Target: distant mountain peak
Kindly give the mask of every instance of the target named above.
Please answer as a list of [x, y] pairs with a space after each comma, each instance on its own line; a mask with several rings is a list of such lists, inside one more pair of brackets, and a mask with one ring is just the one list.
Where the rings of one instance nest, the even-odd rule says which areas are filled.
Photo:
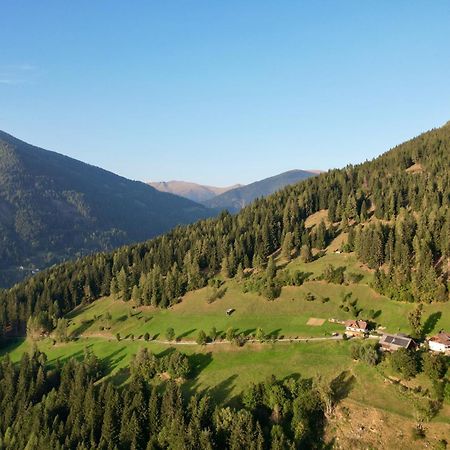
[[231, 212], [236, 212], [246, 206], [257, 198], [264, 197], [269, 195], [287, 186], [317, 175], [317, 171], [309, 171], [297, 169], [293, 169], [283, 173], [264, 179], [255, 182], [238, 188], [232, 189], [209, 200], [202, 202], [206, 207], [217, 209], [226, 209]]
[[206, 185], [202, 185], [197, 183], [177, 180], [172, 180], [170, 181], [148, 182], [149, 185], [162, 192], [166, 192], [181, 196], [197, 202], [201, 202], [206, 201], [214, 197], [242, 185], [237, 184], [232, 186], [224, 187], [219, 187]]

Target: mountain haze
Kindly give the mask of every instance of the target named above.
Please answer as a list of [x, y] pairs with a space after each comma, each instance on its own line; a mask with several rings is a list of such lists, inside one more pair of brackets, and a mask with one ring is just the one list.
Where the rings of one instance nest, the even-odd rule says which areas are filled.
[[[65, 156], [30, 145], [4, 132], [0, 132], [0, 285], [12, 282], [29, 273], [28, 269], [44, 266], [88, 252], [111, 249], [124, 244], [144, 240], [162, 233], [179, 224], [192, 222], [210, 214], [205, 207], [183, 198], [159, 191], [141, 182], [133, 181]], [[17, 270], [17, 266], [24, 266], [21, 272]]]
[[227, 187], [219, 187], [203, 185], [191, 182], [172, 180], [174, 181], [163, 182], [165, 181], [157, 182], [148, 182], [149, 185], [162, 192], [166, 192], [181, 196], [200, 203], [211, 199], [223, 193], [242, 186], [238, 184]]
[[265, 197], [283, 188], [288, 185], [293, 184], [311, 177], [317, 175], [319, 171], [291, 170], [275, 176], [271, 177], [240, 187], [228, 191], [209, 200], [202, 202], [207, 207], [221, 210], [225, 209], [233, 213], [238, 211], [249, 204], [257, 198]]

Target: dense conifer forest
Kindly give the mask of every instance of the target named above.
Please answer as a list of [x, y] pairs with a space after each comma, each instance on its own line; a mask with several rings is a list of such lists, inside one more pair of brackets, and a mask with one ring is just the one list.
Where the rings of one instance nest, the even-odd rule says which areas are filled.
[[253, 450], [316, 447], [320, 446], [326, 409], [324, 405], [332, 406], [337, 396], [319, 380], [300, 378], [289, 378], [281, 381], [274, 378], [249, 387], [237, 401], [239, 407], [217, 407], [207, 395], [194, 395], [187, 401], [183, 399], [179, 384], [172, 380], [160, 386], [150, 383], [155, 370], [155, 357], [145, 351], [138, 353], [133, 361], [130, 380], [124, 388], [118, 388], [108, 381], [96, 383], [103, 374], [102, 363], [88, 350], [81, 361], [72, 359], [49, 370], [46, 355], [36, 350], [30, 355], [26, 353], [18, 365], [13, 365], [7, 357], [0, 362], [0, 448], [29, 449], [198, 449], [240, 449]]
[[0, 286], [7, 286], [29, 274], [33, 268], [43, 268], [66, 259], [70, 259], [93, 252], [111, 250], [122, 245], [145, 240], [167, 231], [177, 224], [192, 222], [213, 215], [206, 208], [189, 200], [155, 190], [143, 183], [129, 180], [102, 169], [89, 165], [65, 156], [30, 145], [0, 131]]

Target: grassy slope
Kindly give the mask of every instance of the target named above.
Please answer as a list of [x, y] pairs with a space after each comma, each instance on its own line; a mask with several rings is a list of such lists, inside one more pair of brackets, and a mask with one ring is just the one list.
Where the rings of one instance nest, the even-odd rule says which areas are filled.
[[[113, 337], [118, 331], [123, 338], [133, 333], [137, 339], [147, 331], [153, 336], [163, 339], [167, 327], [175, 328], [177, 337], [186, 340], [194, 339], [201, 328], [207, 332], [214, 326], [221, 332], [231, 326], [242, 332], [250, 333], [260, 325], [265, 331], [280, 335], [313, 337], [343, 330], [342, 326], [329, 323], [316, 327], [305, 325], [310, 317], [347, 319], [350, 315], [339, 308], [342, 293], [352, 293], [352, 299], [358, 298], [358, 306], [364, 310], [373, 309], [381, 312], [376, 320], [390, 331], [409, 331], [407, 314], [416, 305], [394, 302], [377, 294], [367, 285], [372, 274], [362, 268], [353, 255], [331, 253], [307, 265], [297, 259], [285, 266], [290, 270], [300, 270], [312, 273], [312, 277], [319, 276], [326, 264], [345, 265], [348, 271], [361, 273], [364, 277], [359, 285], [339, 286], [316, 281], [307, 282], [304, 286], [284, 288], [280, 299], [270, 302], [252, 293], [243, 294], [240, 285], [233, 280], [226, 281], [227, 291], [224, 297], [211, 304], [206, 302], [208, 288], [187, 294], [181, 303], [168, 310], [161, 310], [148, 307], [138, 308], [131, 304], [109, 298], [102, 299], [70, 313], [70, 332], [84, 337], [67, 344], [52, 345], [49, 339], [39, 342], [39, 348], [47, 353], [51, 364], [74, 356], [81, 357], [85, 347], [89, 347], [108, 364], [110, 376], [118, 383], [125, 381], [128, 375], [127, 368], [132, 357], [140, 347], [146, 346], [156, 353], [170, 351], [170, 346], [141, 340], [117, 340]], [[262, 380], [273, 374], [280, 377], [298, 374], [312, 376], [318, 373], [331, 378], [345, 371], [352, 380], [350, 392], [343, 404], [351, 409], [357, 407], [383, 414], [384, 420], [394, 420], [405, 429], [412, 426], [413, 414], [412, 400], [397, 387], [384, 381], [387, 368], [382, 365], [374, 368], [352, 360], [349, 353], [350, 342], [329, 342], [247, 344], [242, 348], [227, 344], [203, 347], [197, 346], [178, 346], [179, 350], [191, 355], [195, 368], [194, 378], [183, 385], [186, 393], [209, 391], [218, 401], [231, 402], [250, 382]], [[424, 306], [424, 320], [433, 315], [437, 318], [429, 332], [450, 328], [450, 304], [433, 304]], [[15, 340], [5, 349], [16, 362], [24, 352], [31, 348], [29, 341]], [[433, 421], [437, 437], [450, 421], [449, 406], [445, 407]], [[107, 332], [101, 331], [102, 317], [107, 310], [113, 315], [112, 328]], [[308, 291], [330, 299], [328, 303], [306, 301], [305, 296]], [[224, 311], [230, 307], [236, 308], [236, 312], [229, 318]]]
[[[333, 378], [346, 371], [347, 378], [352, 378], [351, 387], [347, 401], [398, 415], [409, 419], [413, 417], [412, 401], [394, 385], [384, 382], [385, 367], [374, 368], [352, 360], [349, 351], [350, 342], [340, 341], [336, 342], [316, 342], [287, 344], [283, 343], [271, 344], [249, 344], [242, 348], [227, 345], [212, 347], [188, 346], [178, 349], [185, 353], [191, 355], [195, 368], [194, 378], [183, 385], [187, 393], [209, 391], [217, 400], [233, 403], [233, 398], [241, 392], [249, 383], [263, 380], [273, 374], [280, 378], [298, 374], [305, 376], [313, 376], [319, 373], [323, 376]], [[91, 337], [64, 344], [52, 345], [49, 340], [41, 341], [38, 345], [39, 349], [47, 353], [50, 364], [55, 364], [58, 359], [62, 362], [72, 357], [81, 357], [87, 346], [108, 365], [112, 377], [115, 382], [122, 383], [127, 377], [127, 368], [132, 357], [140, 348], [145, 346], [155, 353], [169, 351], [171, 346], [141, 341], [118, 341]], [[23, 352], [32, 349], [28, 341], [18, 340], [5, 349], [14, 361], [19, 360]], [[448, 407], [434, 421], [450, 423]]]
[[[378, 312], [377, 322], [391, 332], [409, 332], [407, 315], [415, 306], [415, 304], [395, 302], [377, 294], [366, 284], [372, 276], [369, 272], [363, 270], [353, 255], [332, 253], [308, 264], [301, 263], [297, 258], [286, 267], [313, 273], [312, 277], [319, 275], [327, 264], [338, 266], [346, 265], [348, 271], [362, 273], [364, 277], [361, 283], [347, 286], [336, 285], [318, 281], [307, 282], [301, 287], [284, 287], [281, 297], [273, 302], [268, 301], [254, 293], [242, 293], [242, 287], [234, 280], [226, 281], [227, 290], [225, 296], [211, 304], [207, 304], [208, 288], [188, 293], [181, 303], [169, 309], [158, 309], [146, 307], [132, 309], [133, 304], [107, 298], [102, 299], [75, 311], [69, 316], [72, 320], [70, 331], [75, 334], [100, 334], [101, 318], [93, 321], [95, 316], [102, 316], [107, 310], [112, 314], [113, 322], [109, 335], [119, 333], [124, 337], [132, 333], [136, 338], [147, 332], [162, 339], [168, 327], [173, 327], [178, 338], [194, 340], [201, 329], [208, 333], [213, 326], [219, 331], [224, 332], [231, 327], [247, 334], [252, 333], [258, 327], [262, 327], [266, 333], [291, 337], [320, 337], [335, 331], [343, 331], [342, 326], [327, 322], [319, 327], [310, 326], [306, 324], [310, 317], [348, 319], [353, 317], [339, 308], [343, 294], [352, 294], [351, 300], [358, 299], [358, 307], [364, 309], [360, 316], [365, 319], [365, 311], [372, 309]], [[436, 331], [442, 328], [450, 330], [450, 303], [439, 304], [424, 305], [424, 321], [431, 317], [435, 319], [430, 325], [428, 332]], [[318, 300], [309, 302], [304, 298], [309, 291], [319, 296], [330, 298], [326, 304]], [[224, 312], [229, 308], [236, 308], [235, 313], [229, 317]]]

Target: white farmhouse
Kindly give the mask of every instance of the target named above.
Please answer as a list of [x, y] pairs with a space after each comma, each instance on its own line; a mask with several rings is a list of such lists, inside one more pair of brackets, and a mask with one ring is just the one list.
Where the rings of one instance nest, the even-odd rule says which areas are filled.
[[450, 333], [448, 333], [442, 331], [436, 335], [428, 339], [429, 348], [430, 350], [435, 352], [450, 353]]

